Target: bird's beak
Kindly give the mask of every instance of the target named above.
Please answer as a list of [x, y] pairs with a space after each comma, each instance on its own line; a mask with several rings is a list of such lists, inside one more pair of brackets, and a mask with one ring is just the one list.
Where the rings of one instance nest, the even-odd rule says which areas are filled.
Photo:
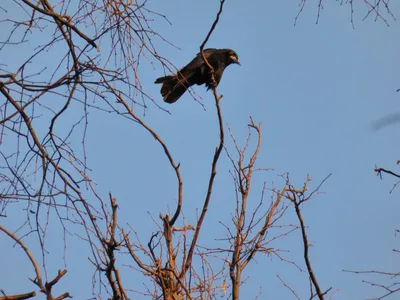
[[237, 56], [230, 56], [231, 59], [233, 63], [237, 64], [241, 66], [241, 65], [237, 58], [235, 57]]

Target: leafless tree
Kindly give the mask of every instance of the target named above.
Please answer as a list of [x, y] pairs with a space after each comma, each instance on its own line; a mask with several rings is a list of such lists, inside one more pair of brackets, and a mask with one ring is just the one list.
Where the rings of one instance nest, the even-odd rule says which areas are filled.
[[[0, 45], [0, 54], [4, 57], [23, 47], [25, 51], [0, 67], [0, 145], [0, 216], [6, 219], [16, 213], [16, 207], [23, 208], [26, 215], [23, 222], [11, 230], [0, 224], [0, 233], [13, 241], [29, 259], [35, 274], [31, 281], [37, 289], [23, 294], [9, 295], [6, 287], [1, 287], [0, 300], [33, 298], [40, 292], [48, 299], [64, 299], [72, 296], [68, 290], [57, 296], [52, 289], [67, 273], [66, 267], [60, 268], [57, 275], [48, 273], [46, 262], [49, 229], [55, 219], [60, 222], [63, 239], [76, 228], [81, 240], [91, 251], [90, 261], [99, 280], [93, 280], [93, 295], [103, 299], [101, 288], [112, 300], [134, 298], [131, 294], [140, 293], [155, 299], [211, 299], [230, 290], [228, 297], [239, 299], [243, 271], [257, 256], [268, 255], [290, 263], [273, 244], [292, 233], [300, 231], [305, 264], [310, 283], [310, 298], [323, 299], [330, 290], [321, 288], [313, 270], [309, 253], [309, 243], [301, 207], [307, 203], [319, 188], [308, 194], [309, 176], [301, 189], [294, 188], [286, 175], [282, 189], [263, 187], [261, 199], [256, 206], [248, 205], [253, 173], [266, 170], [255, 167], [262, 139], [261, 126], [250, 119], [249, 128], [257, 133], [257, 143], [247, 163], [245, 159], [251, 135], [241, 149], [234, 139], [234, 148], [238, 156], [236, 161], [225, 143], [225, 130], [220, 102], [223, 97], [216, 88], [212, 89], [218, 123], [219, 139], [214, 153], [210, 159], [210, 175], [198, 218], [193, 224], [187, 224], [182, 209], [183, 200], [183, 179], [179, 164], [162, 138], [142, 116], [149, 107], [163, 109], [143, 89], [140, 72], [143, 64], [158, 64], [172, 72], [176, 71], [174, 65], [158, 53], [154, 41], [158, 40], [173, 45], [152, 28], [151, 18], [159, 18], [168, 23], [168, 18], [148, 8], [146, 1], [129, 0], [109, 1], [83, 1], [15, 0], [0, 4], [0, 10], [6, 15], [1, 19], [2, 29], [9, 34]], [[117, 199], [110, 193], [107, 198], [97, 193], [87, 161], [86, 144], [89, 116], [91, 112], [113, 114], [131, 121], [133, 125], [148, 133], [162, 149], [176, 180], [176, 203], [171, 213], [160, 213], [159, 220], [153, 220], [157, 229], [142, 242], [134, 224], [128, 225], [118, 222], [118, 208], [124, 206], [124, 199]], [[236, 207], [232, 216], [232, 225], [225, 224], [228, 234], [224, 247], [213, 248], [198, 242], [211, 203], [219, 161], [225, 147], [233, 166], [232, 174], [236, 196]], [[128, 288], [121, 270], [121, 259], [128, 267], [150, 283], [144, 292]], [[204, 56], [203, 50], [218, 24], [225, 2], [220, 0], [216, 17], [199, 49], [212, 75], [214, 71]], [[372, 4], [363, 1], [371, 6], [367, 13], [386, 21], [379, 9], [383, 6], [391, 16], [387, 1], [376, 1]], [[281, 217], [293, 208], [299, 225], [280, 224]], [[26, 241], [28, 236], [34, 236], [42, 255], [35, 258]], [[298, 298], [297, 293], [278, 275], [285, 288]], [[212, 257], [217, 253], [222, 259], [222, 264], [212, 264]], [[269, 206], [264, 207], [266, 193], [270, 193], [271, 199]], [[299, 15], [307, 2], [301, 1]], [[318, 3], [318, 19], [323, 2]], [[353, 0], [348, 2], [353, 12]]]
[[[360, 3], [364, 4], [365, 10], [363, 21], [369, 18], [373, 18], [376, 22], [377, 20], [384, 22], [388, 27], [391, 20], [396, 20], [395, 16], [391, 10], [390, 0], [363, 0], [359, 1], [353, 0], [336, 0], [337, 3], [342, 6], [347, 6], [350, 11], [350, 20], [354, 29], [355, 27], [355, 22], [354, 18], [355, 10], [355, 5]], [[312, 5], [316, 6], [317, 12], [316, 20], [316, 24], [318, 24], [324, 8], [324, 0], [309, 1], [305, 0], [300, 0], [298, 5], [299, 9], [297, 14], [295, 18], [294, 24], [296, 25], [300, 16], [307, 5]]]

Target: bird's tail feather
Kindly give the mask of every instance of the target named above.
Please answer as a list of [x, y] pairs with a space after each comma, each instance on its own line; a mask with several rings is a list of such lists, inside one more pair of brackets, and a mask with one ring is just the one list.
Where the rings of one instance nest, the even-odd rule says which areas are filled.
[[163, 83], [162, 87], [161, 88], [161, 95], [163, 96], [163, 100], [168, 103], [173, 103], [177, 101], [186, 91], [188, 89], [189, 85], [186, 79], [182, 78], [180, 78], [176, 75], [168, 75], [170, 76], [161, 77], [157, 79], [156, 79], [155, 83]]
[[154, 83], [157, 84], [166, 82], [171, 80], [175, 78], [177, 76], [173, 75], [170, 75], [162, 77], [156, 79]]

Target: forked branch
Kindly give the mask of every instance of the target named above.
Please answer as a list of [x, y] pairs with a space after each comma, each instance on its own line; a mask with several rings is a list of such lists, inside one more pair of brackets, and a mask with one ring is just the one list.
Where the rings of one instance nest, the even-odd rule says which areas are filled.
[[308, 185], [312, 178], [309, 175], [304, 183], [303, 188], [299, 189], [295, 189], [292, 185], [288, 184], [288, 186], [285, 190], [286, 198], [291, 201], [295, 208], [296, 215], [300, 224], [301, 231], [302, 235], [303, 245], [303, 255], [305, 263], [306, 264], [310, 280], [315, 290], [315, 295], [313, 292], [311, 287], [311, 299], [316, 296], [321, 300], [323, 300], [325, 295], [332, 289], [330, 288], [324, 292], [323, 292], [318, 282], [315, 274], [313, 270], [309, 256], [309, 249], [310, 245], [306, 231], [306, 227], [301, 210], [300, 205], [305, 202], [311, 199], [312, 196], [331, 175], [330, 174], [323, 180], [316, 190], [315, 190], [307, 196], [305, 194], [308, 189]]

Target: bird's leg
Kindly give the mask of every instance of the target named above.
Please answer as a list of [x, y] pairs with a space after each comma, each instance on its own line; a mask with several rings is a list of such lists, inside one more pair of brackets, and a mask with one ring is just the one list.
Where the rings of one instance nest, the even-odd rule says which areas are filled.
[[209, 69], [210, 82], [210, 87], [212, 88], [216, 88], [218, 86], [218, 82], [216, 78], [214, 69], [212, 68], [213, 69]]

